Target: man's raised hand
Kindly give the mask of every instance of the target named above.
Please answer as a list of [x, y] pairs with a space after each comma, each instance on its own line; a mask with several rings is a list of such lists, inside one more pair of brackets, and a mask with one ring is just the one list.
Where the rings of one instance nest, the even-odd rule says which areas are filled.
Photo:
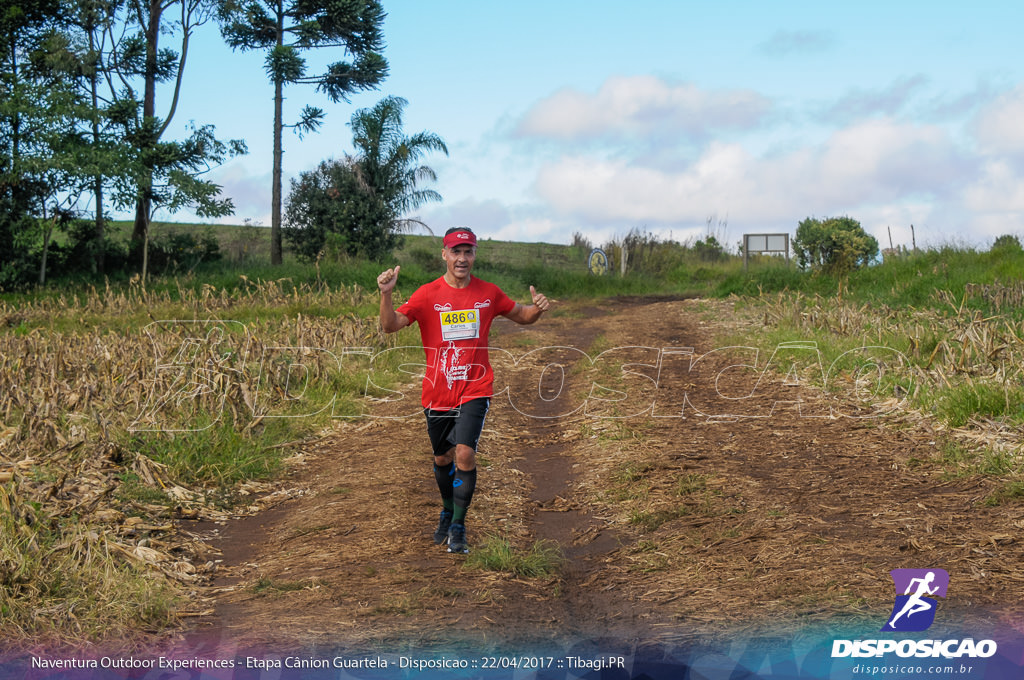
[[534, 305], [538, 307], [542, 312], [546, 312], [550, 307], [550, 301], [542, 294], [537, 292], [534, 286], [530, 285], [530, 290], [531, 296]]
[[377, 281], [379, 289], [382, 293], [389, 293], [395, 288], [400, 269], [400, 265], [382, 272], [377, 278]]

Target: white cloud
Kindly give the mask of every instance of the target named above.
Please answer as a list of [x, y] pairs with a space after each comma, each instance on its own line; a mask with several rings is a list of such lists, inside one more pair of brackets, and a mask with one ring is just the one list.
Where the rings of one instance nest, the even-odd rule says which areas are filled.
[[627, 223], [631, 225], [685, 225], [703, 222], [708, 214], [728, 214], [733, 225], [794, 224], [807, 215], [855, 214], [857, 210], [918, 195], [942, 196], [962, 175], [963, 162], [945, 131], [938, 127], [913, 125], [875, 119], [839, 130], [822, 144], [794, 149], [782, 154], [755, 156], [738, 143], [709, 143], [696, 161], [678, 173], [647, 167], [621, 159], [606, 160], [580, 155], [564, 157], [541, 168], [535, 187], [538, 194], [561, 216], [575, 216], [599, 224]]
[[496, 199], [480, 200], [468, 198], [448, 204], [434, 205], [422, 208], [422, 217], [436, 236], [441, 236], [449, 228], [456, 226], [467, 226], [473, 229], [480, 238], [495, 238], [492, 233], [508, 224], [512, 218], [509, 207]]
[[566, 88], [542, 100], [526, 113], [516, 129], [516, 135], [567, 141], [598, 138], [614, 138], [651, 135], [658, 137], [681, 134], [697, 138], [704, 137], [714, 130], [751, 128], [757, 125], [770, 110], [770, 101], [752, 90], [703, 90], [690, 83], [669, 83], [653, 76], [610, 77], [594, 95]]
[[[212, 180], [222, 186], [221, 195], [231, 199], [235, 207], [234, 214], [218, 221], [233, 224], [239, 224], [248, 219], [254, 223], [270, 226], [271, 214], [272, 173], [268, 172], [254, 174], [240, 161], [233, 161], [219, 168], [212, 175]], [[288, 179], [284, 178], [283, 189], [286, 198], [289, 188]]]
[[1024, 126], [1020, 125], [1024, 117], [1024, 84], [1011, 91], [1000, 96], [980, 111], [974, 120], [972, 129], [980, 151], [987, 154], [1024, 154]]
[[1015, 170], [1012, 164], [1004, 160], [993, 160], [985, 164], [975, 181], [967, 187], [964, 194], [966, 207], [982, 215], [995, 215], [1007, 213], [1024, 213], [1024, 179]]

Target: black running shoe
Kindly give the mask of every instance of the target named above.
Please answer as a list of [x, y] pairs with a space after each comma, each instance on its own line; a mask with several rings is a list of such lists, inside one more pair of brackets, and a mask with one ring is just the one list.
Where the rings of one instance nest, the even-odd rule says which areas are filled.
[[453, 513], [448, 510], [441, 510], [439, 523], [434, 533], [434, 542], [439, 545], [445, 543], [449, 536], [449, 529], [451, 525]]
[[465, 527], [463, 524], [452, 523], [450, 527], [448, 535], [448, 553], [459, 553], [464, 554], [469, 552], [468, 546], [466, 542]]

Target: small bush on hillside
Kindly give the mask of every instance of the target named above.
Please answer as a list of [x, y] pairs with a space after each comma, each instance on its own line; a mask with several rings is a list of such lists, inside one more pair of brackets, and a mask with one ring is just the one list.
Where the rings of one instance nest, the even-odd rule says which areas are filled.
[[300, 173], [299, 179], [293, 179], [284, 214], [283, 234], [300, 258], [313, 262], [324, 249], [343, 252], [349, 255], [377, 259], [392, 251], [400, 244], [401, 238], [394, 228], [392, 213], [387, 204], [368, 187], [362, 179], [358, 168], [352, 159], [323, 161], [315, 170]]
[[693, 246], [693, 251], [701, 261], [710, 262], [714, 262], [725, 258], [726, 254], [723, 245], [712, 235], [708, 235], [705, 239], [697, 240]]
[[193, 270], [199, 264], [219, 261], [222, 256], [217, 238], [209, 232], [197, 237], [193, 234], [170, 232], [170, 233], [154, 238], [149, 247], [149, 268], [151, 272], [159, 274], [171, 274]]
[[634, 228], [621, 240], [614, 239], [606, 243], [602, 248], [611, 260], [613, 271], [621, 271], [623, 258], [626, 262], [626, 272], [650, 274], [657, 274], [669, 272], [683, 260], [686, 249], [682, 244], [669, 239], [663, 239], [642, 229]]
[[991, 250], [996, 251], [1016, 251], [1018, 252], [1022, 250], [1022, 246], [1017, 236], [1010, 234], [1005, 234], [996, 238], [992, 246]]
[[847, 216], [827, 218], [823, 220], [808, 217], [799, 223], [793, 245], [801, 269], [814, 269], [824, 271], [831, 274], [842, 275], [869, 263], [878, 255], [879, 249], [877, 240], [865, 231], [857, 220]]

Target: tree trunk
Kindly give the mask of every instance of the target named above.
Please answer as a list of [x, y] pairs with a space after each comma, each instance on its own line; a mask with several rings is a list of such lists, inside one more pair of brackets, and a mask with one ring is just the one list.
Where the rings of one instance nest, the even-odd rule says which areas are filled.
[[[275, 79], [273, 149], [272, 205], [271, 228], [271, 265], [282, 265], [282, 247], [281, 224], [282, 202], [282, 175], [283, 153], [282, 137], [283, 129], [283, 82], [279, 77]], [[283, 7], [279, 1], [277, 15], [277, 44], [280, 48], [283, 44], [284, 28], [284, 12]]]
[[51, 221], [47, 216], [47, 211], [45, 205], [43, 207], [44, 239], [38, 281], [40, 286], [45, 285], [46, 279], [46, 274], [47, 260], [49, 244], [54, 225], [56, 220]]
[[148, 257], [149, 235], [149, 226], [148, 213], [143, 218], [145, 222], [144, 233], [142, 266], [141, 279], [143, 289], [145, 288], [148, 272]]
[[282, 165], [283, 159], [282, 136], [283, 123], [282, 119], [283, 83], [277, 82], [275, 86], [274, 148], [273, 153], [273, 172], [271, 234], [271, 265], [278, 265], [282, 263], [281, 215], [282, 211]]
[[[155, 102], [158, 48], [161, 18], [163, 9], [162, 0], [148, 0], [148, 21], [145, 28], [146, 50], [144, 73], [143, 124], [149, 131], [155, 116]], [[148, 231], [149, 215], [151, 207], [152, 168], [148, 162], [138, 188], [139, 194], [133, 231], [132, 240], [143, 245], [144, 251], [148, 249]], [[151, 144], [153, 140], [148, 140], [144, 134], [142, 144]], [[143, 259], [145, 263], [146, 256], [144, 252]]]
[[[103, 177], [101, 172], [97, 172], [94, 179], [95, 221], [94, 247], [95, 249], [92, 267], [93, 273], [103, 274], [105, 269], [105, 229], [103, 213]], [[90, 77], [90, 82], [92, 114], [92, 133], [94, 153], [99, 153], [101, 138], [99, 122], [99, 104], [98, 85], [99, 75], [98, 68], [94, 67]], [[94, 31], [95, 27], [90, 24], [87, 28], [90, 54], [95, 51]]]

